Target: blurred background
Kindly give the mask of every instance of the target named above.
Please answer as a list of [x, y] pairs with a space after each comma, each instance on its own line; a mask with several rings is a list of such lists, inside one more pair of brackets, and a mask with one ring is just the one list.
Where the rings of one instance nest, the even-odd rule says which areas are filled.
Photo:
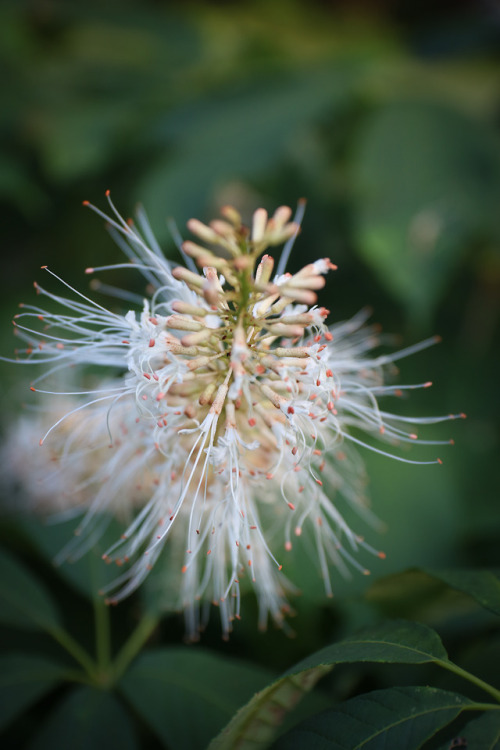
[[[165, 220], [174, 217], [182, 233], [191, 215], [209, 221], [224, 203], [234, 203], [248, 218], [256, 206], [294, 205], [302, 195], [309, 201], [302, 231], [291, 261], [292, 270], [308, 259], [328, 255], [339, 266], [321, 300], [332, 312], [331, 321], [344, 319], [368, 304], [374, 318], [404, 346], [437, 332], [444, 342], [402, 363], [401, 382], [433, 381], [435, 386], [400, 407], [418, 413], [467, 412], [468, 420], [433, 431], [455, 439], [456, 447], [443, 451], [443, 468], [408, 467], [369, 456], [374, 509], [389, 527], [382, 545], [389, 555], [383, 571], [408, 565], [463, 561], [487, 562], [496, 555], [500, 515], [497, 502], [498, 408], [498, 326], [500, 279], [500, 6], [492, 0], [457, 2], [291, 0], [168, 4], [159, 0], [60, 2], [52, 0], [6, 0], [2, 5], [0, 30], [3, 61], [0, 158], [3, 305], [2, 354], [9, 357], [15, 344], [8, 326], [19, 301], [33, 302], [32, 280], [41, 278], [44, 264], [85, 292], [89, 289], [84, 267], [121, 261], [120, 252], [106, 234], [102, 221], [80, 205], [84, 198], [105, 208], [104, 190], [110, 189], [116, 205], [128, 216], [141, 201], [168, 256], [177, 257]], [[11, 416], [25, 396], [30, 375], [24, 367], [4, 366], [4, 414]], [[103, 281], [143, 291], [141, 279], [126, 272], [100, 276]], [[103, 304], [118, 304], [94, 292]]]
[[[500, 275], [500, 5], [493, 0], [373, 0], [268, 0], [170, 3], [159, 0], [64, 0], [4, 0], [0, 13], [1, 54], [3, 65], [0, 123], [0, 200], [2, 239], [1, 354], [10, 357], [15, 345], [9, 323], [19, 301], [34, 302], [33, 279], [42, 280], [44, 264], [86, 293], [90, 285], [84, 267], [122, 261], [120, 252], [107, 235], [101, 220], [80, 205], [84, 199], [104, 208], [107, 188], [125, 217], [141, 202], [168, 257], [178, 257], [165, 220], [173, 216], [182, 234], [188, 218], [213, 219], [221, 205], [232, 202], [248, 218], [258, 205], [272, 210], [306, 196], [309, 205], [291, 261], [291, 271], [312, 258], [328, 256], [340, 267], [330, 278], [320, 301], [331, 310], [331, 321], [346, 319], [367, 305], [398, 347], [437, 333], [443, 342], [401, 363], [401, 383], [433, 381], [434, 387], [395, 405], [403, 411], [418, 415], [466, 412], [469, 418], [427, 430], [426, 437], [455, 438], [455, 446], [442, 450], [443, 466], [417, 467], [367, 455], [374, 511], [388, 526], [383, 538], [371, 533], [369, 541], [387, 552], [387, 561], [372, 564], [373, 579], [413, 567], [498, 565], [500, 521], [498, 498], [498, 371]], [[29, 398], [29, 370], [2, 363], [2, 410], [6, 427]], [[120, 271], [100, 276], [104, 281], [142, 293], [142, 279]], [[339, 599], [367, 589], [368, 580], [357, 576], [350, 582], [338, 581]], [[5, 543], [13, 545], [11, 518], [1, 533]], [[119, 302], [92, 291], [99, 303], [117, 307]], [[420, 448], [412, 458], [433, 459], [436, 452]], [[323, 597], [315, 571], [314, 582], [302, 582]], [[253, 620], [240, 633], [254, 630]]]

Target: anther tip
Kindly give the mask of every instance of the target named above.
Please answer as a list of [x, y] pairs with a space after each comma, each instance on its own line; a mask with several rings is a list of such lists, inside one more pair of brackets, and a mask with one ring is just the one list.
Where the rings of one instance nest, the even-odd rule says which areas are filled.
[[105, 196], [109, 198], [110, 194], [110, 190], [108, 188], [105, 192]]
[[88, 207], [90, 204], [90, 202], [88, 200], [84, 200], [83, 202], [82, 200], [82, 204], [84, 207]]
[[85, 269], [85, 274], [89, 275], [90, 274], [94, 273], [94, 269], [93, 267], [89, 267]]

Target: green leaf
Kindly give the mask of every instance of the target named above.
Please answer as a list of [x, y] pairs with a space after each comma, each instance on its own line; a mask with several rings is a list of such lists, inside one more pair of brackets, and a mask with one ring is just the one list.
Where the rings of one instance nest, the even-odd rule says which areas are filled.
[[0, 657], [0, 729], [5, 726], [19, 715], [39, 698], [50, 691], [57, 683], [63, 679], [68, 668], [44, 657], [35, 655], [10, 654]]
[[240, 750], [251, 750], [256, 747], [266, 747], [275, 735], [276, 728], [282, 724], [287, 713], [291, 711], [301, 700], [331, 668], [327, 666], [319, 666], [280, 679], [255, 695], [247, 705], [243, 706], [223, 730], [210, 744], [208, 750], [232, 750], [236, 747]]
[[[500, 750], [500, 711], [489, 711], [484, 713], [479, 717], [467, 723], [465, 727], [461, 730], [459, 736], [465, 740], [467, 744], [462, 746], [471, 750]], [[439, 747], [438, 750], [449, 750], [450, 746], [450, 739]]]
[[422, 624], [403, 621], [393, 621], [365, 631], [361, 634], [324, 648], [303, 660], [289, 670], [278, 680], [262, 691], [240, 710], [225, 729], [210, 745], [210, 750], [229, 750], [234, 747], [251, 748], [255, 737], [263, 742], [271, 738], [277, 725], [283, 720], [285, 714], [300, 698], [303, 693], [311, 689], [321, 677], [337, 664], [355, 662], [404, 663], [418, 664], [448, 659], [447, 655], [437, 633]]
[[451, 272], [471, 242], [493, 236], [495, 208], [500, 200], [500, 154], [497, 141], [486, 125], [463, 114], [442, 103], [400, 100], [392, 102], [376, 111], [368, 121], [358, 147], [354, 169], [357, 190], [356, 229], [359, 251], [387, 289], [404, 304], [411, 316], [426, 316], [437, 303]]
[[451, 587], [459, 590], [470, 595], [485, 608], [500, 616], [500, 576], [497, 572], [488, 570], [424, 570], [427, 574], [446, 583]]
[[53, 602], [41, 583], [20, 563], [8, 553], [0, 549], [0, 622], [8, 625], [30, 630], [36, 630], [41, 629], [50, 631], [59, 628], [59, 617]]
[[399, 748], [406, 750], [419, 750], [424, 742], [458, 716], [462, 710], [474, 708], [475, 704], [463, 696], [429, 687], [404, 687], [374, 691], [339, 704], [333, 709], [304, 722], [279, 739], [273, 746], [273, 750], [298, 750], [306, 747], [310, 750], [383, 750]]
[[79, 687], [63, 700], [53, 712], [29, 746], [29, 750], [68, 750], [69, 746], [73, 750], [110, 750], [115, 747], [121, 750], [138, 750], [138, 745], [135, 738], [132, 724], [126, 711], [114, 695], [108, 692], [88, 687]]
[[292, 674], [321, 665], [333, 665], [341, 663], [364, 662], [419, 664], [448, 659], [447, 654], [437, 633], [425, 625], [401, 620], [395, 620], [367, 630], [360, 634], [326, 647], [308, 657], [292, 668], [287, 674]]
[[271, 674], [266, 670], [235, 659], [229, 659], [192, 647], [190, 649], [166, 648], [149, 651], [138, 658], [121, 681], [119, 687], [130, 703], [167, 746], [187, 750], [200, 750], [205, 748], [208, 742], [229, 720], [236, 710], [256, 692], [269, 682]]

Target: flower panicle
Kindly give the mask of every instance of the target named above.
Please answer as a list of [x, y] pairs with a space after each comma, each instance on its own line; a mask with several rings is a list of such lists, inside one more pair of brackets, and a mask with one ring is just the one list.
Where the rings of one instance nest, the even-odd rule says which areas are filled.
[[[207, 602], [218, 605], [224, 637], [241, 614], [241, 586], [254, 588], [259, 602], [262, 628], [270, 617], [282, 626], [294, 584], [284, 575], [293, 547], [307, 531], [314, 540], [326, 593], [332, 595], [331, 569], [369, 571], [358, 560], [358, 553], [384, 557], [350, 527], [340, 509], [346, 503], [373, 527], [379, 524], [369, 508], [359, 447], [409, 463], [441, 463], [441, 458], [424, 461], [409, 458], [402, 452], [407, 444], [440, 445], [450, 441], [420, 439], [418, 427], [463, 415], [409, 419], [381, 409], [378, 400], [431, 384], [393, 386], [385, 383], [387, 370], [398, 360], [435, 343], [434, 338], [390, 355], [370, 355], [380, 342], [376, 327], [366, 327], [366, 310], [343, 323], [327, 326], [328, 309], [316, 304], [327, 274], [337, 267], [327, 258], [320, 258], [291, 275], [284, 267], [299, 232], [305, 203], [301, 201], [293, 219], [291, 208], [280, 206], [271, 217], [264, 209], [257, 209], [248, 228], [235, 208], [224, 206], [220, 218], [206, 224], [192, 218], [187, 225], [194, 238], [179, 245], [188, 265], [173, 267], [163, 255], [141, 209], [136, 223], [123, 219], [108, 196], [111, 216], [85, 201], [92, 210], [105, 219], [115, 240], [128, 258], [126, 265], [140, 270], [152, 290], [139, 312], [113, 313], [71, 287], [71, 297], [58, 296], [37, 285], [36, 290], [64, 311], [48, 312], [37, 306], [25, 306], [14, 322], [18, 336], [27, 342], [23, 361], [50, 363], [48, 371], [32, 382], [32, 390], [76, 364], [113, 368], [116, 380], [81, 390], [81, 401], [49, 428], [46, 435], [66, 431], [65, 421], [77, 421], [77, 435], [84, 436], [86, 420], [103, 426], [95, 445], [107, 441], [112, 447], [109, 457], [97, 459], [92, 447], [88, 483], [94, 494], [77, 535], [62, 555], [81, 555], [95, 539], [95, 524], [99, 511], [114, 512], [129, 485], [146, 487], [138, 503], [127, 504], [133, 516], [122, 536], [103, 557], [126, 568], [104, 593], [113, 604], [128, 595], [144, 581], [162, 553], [169, 561], [169, 577], [176, 605], [184, 610], [189, 634], [194, 638], [203, 622]], [[61, 454], [61, 471], [74, 468], [74, 442], [66, 436]], [[117, 479], [110, 467], [127, 462], [126, 483]], [[269, 249], [284, 245], [277, 269]], [[86, 269], [90, 273], [113, 267]]]

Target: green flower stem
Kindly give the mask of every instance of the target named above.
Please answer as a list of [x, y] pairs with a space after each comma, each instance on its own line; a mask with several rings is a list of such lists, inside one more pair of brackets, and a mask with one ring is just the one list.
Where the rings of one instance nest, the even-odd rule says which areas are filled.
[[497, 701], [500, 703], [500, 691], [488, 683], [484, 681], [467, 671], [452, 662], [438, 659], [435, 663], [453, 673], [465, 679], [491, 695]]
[[111, 657], [110, 628], [110, 618], [108, 606], [99, 598], [95, 598], [93, 603], [94, 607], [95, 636], [96, 652], [96, 658], [99, 671], [104, 672], [109, 668]]
[[82, 648], [78, 642], [74, 640], [68, 632], [60, 628], [50, 628], [48, 631], [55, 641], [75, 659], [75, 661], [81, 665], [89, 677], [93, 680], [95, 677], [97, 669], [97, 665], [87, 652]]
[[145, 614], [116, 657], [113, 664], [113, 681], [117, 682], [122, 676], [131, 662], [139, 652], [144, 644], [158, 625], [159, 618], [150, 614]]

